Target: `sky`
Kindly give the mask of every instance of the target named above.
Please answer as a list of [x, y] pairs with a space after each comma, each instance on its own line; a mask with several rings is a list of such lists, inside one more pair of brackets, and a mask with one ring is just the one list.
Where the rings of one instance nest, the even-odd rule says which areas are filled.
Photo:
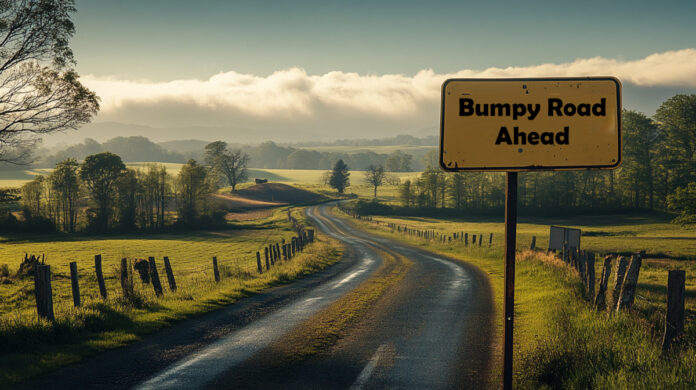
[[[652, 115], [663, 101], [677, 93], [696, 93], [696, 1], [439, 1], [159, 1], [124, 1], [76, 0], [76, 33], [71, 42], [83, 82], [102, 98], [102, 109], [94, 122], [116, 122], [171, 129], [170, 133], [159, 131], [156, 137], [176, 139], [197, 138], [193, 126], [215, 128], [219, 131], [205, 136], [235, 138], [292, 140], [300, 136], [325, 140], [359, 137], [373, 138], [398, 134], [435, 135], [439, 121], [439, 93], [442, 82], [449, 77], [617, 76], [623, 83], [624, 107]], [[69, 133], [70, 140], [86, 135], [106, 139], [113, 135], [92, 130]]]

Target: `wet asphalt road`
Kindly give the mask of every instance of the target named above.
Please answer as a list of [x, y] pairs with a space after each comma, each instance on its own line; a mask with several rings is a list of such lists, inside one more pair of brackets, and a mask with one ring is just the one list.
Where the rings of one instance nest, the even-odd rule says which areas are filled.
[[[135, 388], [140, 389], [241, 389], [324, 389], [345, 388], [357, 389], [388, 388], [411, 389], [482, 388], [490, 387], [487, 381], [492, 356], [493, 303], [488, 279], [481, 271], [464, 263], [358, 230], [327, 212], [327, 206], [308, 207], [307, 214], [321, 232], [339, 239], [345, 246], [344, 260], [328, 269], [295, 282], [243, 300], [227, 308], [182, 323], [125, 348], [108, 352], [88, 361], [64, 368], [53, 375], [26, 384], [26, 388], [105, 389]], [[356, 324], [334, 347], [316, 356], [279, 367], [273, 361], [273, 344], [283, 341], [283, 335], [368, 279], [384, 261], [376, 249], [392, 256], [404, 256], [413, 262], [403, 280], [384, 294], [360, 323]]]

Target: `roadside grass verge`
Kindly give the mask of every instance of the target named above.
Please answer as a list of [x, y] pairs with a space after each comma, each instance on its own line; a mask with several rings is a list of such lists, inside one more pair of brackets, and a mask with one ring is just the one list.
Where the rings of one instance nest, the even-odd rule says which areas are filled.
[[[47, 238], [43, 241], [11, 240], [0, 247], [0, 257], [21, 259], [19, 253], [47, 253], [47, 263], [52, 266], [56, 320], [52, 322], [37, 319], [33, 301], [33, 283], [29, 280], [18, 279], [11, 284], [0, 285], [2, 297], [0, 321], [0, 388], [47, 372], [105, 350], [122, 346], [179, 321], [217, 309], [269, 287], [286, 283], [329, 266], [340, 259], [342, 250], [335, 240], [322, 235], [316, 236], [316, 241], [290, 261], [277, 262], [271, 270], [260, 275], [256, 271], [255, 251], [283, 237], [287, 240], [293, 235], [284, 213], [279, 211], [261, 224], [264, 228], [173, 235], [76, 238], [64, 241]], [[151, 286], [135, 280], [135, 297], [126, 301], [122, 296], [116, 265], [122, 257], [134, 258], [156, 256], [165, 293], [163, 297], [156, 298]], [[79, 309], [72, 306], [68, 261], [77, 260], [83, 304]], [[98, 297], [98, 289], [93, 272], [93, 255], [101, 252], [109, 298], [105, 302]], [[178, 287], [176, 293], [168, 290], [161, 256], [170, 256]], [[218, 256], [221, 281], [215, 284], [212, 273], [212, 256]]]
[[[515, 388], [534, 389], [581, 388], [612, 389], [696, 388], [696, 297], [694, 293], [696, 268], [692, 261], [659, 259], [643, 262], [635, 306], [631, 311], [609, 316], [605, 313], [597, 313], [583, 298], [582, 284], [576, 272], [550, 255], [540, 252], [525, 251], [517, 255], [516, 271], [514, 352]], [[364, 229], [442, 254], [462, 259], [484, 270], [490, 276], [498, 314], [496, 319], [498, 344], [502, 346], [503, 260], [502, 234], [489, 248], [485, 226], [477, 225], [463, 226], [460, 222], [428, 220], [417, 228], [438, 230], [449, 233], [462, 231], [484, 233], [484, 246], [464, 246], [462, 242], [444, 243], [415, 238], [393, 231], [385, 226], [357, 220], [350, 221]], [[667, 270], [676, 266], [687, 270], [687, 315], [685, 333], [680, 340], [679, 347], [666, 356], [661, 356], [660, 345], [664, 324]], [[377, 220], [404, 224], [414, 227], [414, 218], [375, 218]], [[501, 373], [494, 368], [491, 383], [501, 382]], [[502, 367], [502, 353], [499, 349], [494, 367]]]

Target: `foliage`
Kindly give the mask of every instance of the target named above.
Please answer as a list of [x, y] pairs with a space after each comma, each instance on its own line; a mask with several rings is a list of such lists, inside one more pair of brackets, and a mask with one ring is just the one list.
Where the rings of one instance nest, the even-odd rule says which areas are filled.
[[109, 152], [104, 152], [86, 157], [80, 168], [80, 176], [89, 192], [95, 207], [90, 210], [90, 225], [92, 229], [101, 232], [106, 232], [111, 221], [114, 198], [113, 194], [117, 181], [126, 169], [125, 165], [119, 156]]
[[681, 212], [680, 216], [674, 220], [675, 223], [679, 223], [685, 225], [692, 224], [696, 224], [696, 182], [691, 182], [685, 187], [677, 188], [674, 193], [668, 196], [667, 201], [668, 206], [673, 210]]
[[249, 162], [249, 156], [240, 150], [231, 151], [227, 149], [227, 144], [222, 141], [216, 141], [205, 146], [205, 155], [206, 163], [213, 168], [212, 174], [218, 174], [224, 176], [234, 192], [238, 184], [247, 180], [248, 174], [246, 168]]
[[377, 188], [382, 185], [385, 179], [385, 169], [381, 166], [377, 166], [371, 165], [367, 167], [365, 174], [365, 181], [369, 184], [374, 187], [374, 197], [377, 198]]
[[350, 175], [348, 166], [340, 158], [335, 164], [332, 171], [329, 181], [329, 185], [340, 193], [343, 193], [346, 188], [350, 185], [349, 178]]
[[89, 122], [99, 109], [98, 97], [79, 82], [79, 77], [72, 67], [75, 63], [68, 42], [75, 30], [70, 15], [75, 11], [74, 2], [70, 0], [6, 1], [0, 2], [0, 141], [4, 145], [0, 158], [5, 161], [23, 161], [28, 155], [28, 149], [35, 143], [32, 135], [50, 133], [67, 129], [76, 129], [79, 125]]

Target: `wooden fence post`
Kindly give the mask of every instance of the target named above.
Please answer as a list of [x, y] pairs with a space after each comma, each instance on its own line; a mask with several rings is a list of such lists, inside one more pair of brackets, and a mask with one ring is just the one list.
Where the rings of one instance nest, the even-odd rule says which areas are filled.
[[37, 313], [39, 317], [52, 321], [54, 320], [54, 315], [52, 298], [52, 294], [50, 274], [50, 265], [36, 264], [34, 269], [35, 285], [35, 294], [37, 309]]
[[586, 255], [586, 282], [588, 297], [589, 302], [594, 302], [595, 288], [595, 278], [596, 274], [595, 267], [595, 254], [589, 251]]
[[148, 259], [152, 283], [155, 293], [158, 297], [163, 295], [163, 289], [160, 280], [154, 257], [149, 257]]
[[314, 229], [310, 229], [312, 230], [308, 230], [309, 234], [309, 242], [312, 243], [314, 242], [314, 233], [315, 233]]
[[617, 267], [616, 271], [614, 275], [614, 287], [612, 293], [612, 298], [611, 305], [609, 305], [610, 312], [612, 312], [616, 309], [620, 294], [621, 287], [623, 283], [625, 275], [628, 262], [623, 256], [619, 256], [617, 260]]
[[213, 256], [212, 259], [213, 270], [214, 274], [214, 278], [215, 282], [219, 282], [220, 281], [220, 277], [218, 265], [218, 261], [216, 256]]
[[468, 233], [465, 233], [464, 236], [464, 240], [465, 246], [468, 246]]
[[282, 252], [283, 260], [287, 261], [288, 260], [287, 251], [287, 247], [285, 243], [283, 243], [281, 249], [282, 247]]
[[663, 337], [662, 348], [663, 353], [669, 350], [672, 345], [672, 340], [680, 334], [683, 330], [684, 325], [685, 303], [685, 270], [670, 270], [668, 276], [668, 285], [667, 312], [665, 322], [665, 332]]
[[616, 310], [627, 309], [631, 307], [634, 301], [642, 260], [639, 255], [634, 255], [632, 257], [622, 285], [618, 303], [616, 309]]
[[69, 265], [70, 269], [71, 279], [72, 292], [74, 307], [79, 307], [81, 304], [79, 285], [78, 279], [77, 266], [77, 262], [71, 262]]
[[99, 288], [101, 297], [104, 299], [107, 299], [107, 292], [103, 275], [102, 270], [102, 259], [100, 254], [95, 255], [95, 270]]
[[531, 250], [535, 250], [536, 244], [536, 236], [533, 236], [532, 239], [530, 247]]
[[605, 256], [601, 278], [594, 304], [596, 310], [601, 311], [606, 309], [606, 294], [608, 283], [610, 277], [612, 265], [612, 257], [608, 255], [609, 256]]
[[482, 234], [479, 234], [479, 240], [478, 242], [480, 248], [482, 245]]
[[261, 274], [262, 274], [263, 271], [262, 266], [260, 255], [260, 252], [257, 251], [256, 253], [256, 257], [258, 273]]
[[164, 256], [164, 262], [165, 270], [168, 281], [169, 286], [171, 291], [176, 291], [177, 287], [169, 259], [167, 256]]
[[264, 249], [264, 253], [265, 259], [266, 269], [267, 271], [270, 270], [270, 266], [271, 266], [269, 257], [268, 248], [269, 247], [265, 247]]
[[562, 252], [562, 256], [563, 262], [567, 263], [566, 264], [570, 263], [569, 255], [569, 251], [568, 242], [566, 241], [563, 242]]
[[267, 249], [269, 254], [270, 260], [272, 266], [275, 265], [274, 253], [273, 246], [271, 245], [269, 245]]
[[120, 268], [120, 282], [122, 289], [123, 296], [126, 300], [130, 299], [131, 295], [132, 287], [132, 281], [129, 277], [129, 269], [128, 265], [127, 258], [122, 258]]
[[490, 233], [489, 240], [489, 246], [492, 246], [493, 234], [494, 233]]

